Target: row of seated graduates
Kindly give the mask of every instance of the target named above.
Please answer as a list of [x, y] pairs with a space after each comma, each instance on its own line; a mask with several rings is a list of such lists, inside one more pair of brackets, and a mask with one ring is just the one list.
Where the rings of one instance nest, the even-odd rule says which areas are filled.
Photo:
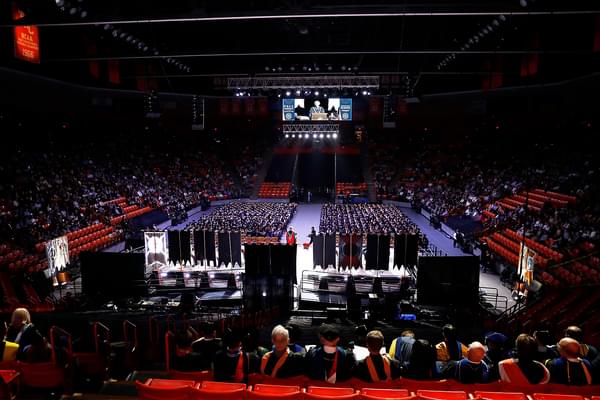
[[[215, 338], [215, 328], [209, 325], [204, 326], [205, 337], [192, 342], [184, 335], [178, 335], [173, 369], [193, 371], [213, 370], [215, 380], [228, 381], [239, 381], [240, 376], [257, 373], [278, 378], [288, 378], [300, 375], [333, 383], [354, 377], [369, 382], [375, 382], [403, 377], [420, 380], [453, 378], [463, 383], [486, 383], [500, 380], [502, 362], [522, 358], [521, 369], [526, 367], [524, 359], [528, 360], [525, 377], [531, 384], [552, 382], [583, 385], [592, 383], [592, 372], [597, 382], [597, 369], [592, 366], [598, 357], [597, 350], [592, 346], [581, 344], [567, 333], [557, 346], [542, 346], [548, 351], [539, 353], [537, 338], [524, 334], [520, 335], [516, 342], [516, 352], [511, 352], [507, 345], [507, 337], [496, 332], [486, 336], [486, 346], [474, 341], [468, 348], [458, 341], [454, 327], [448, 324], [442, 331], [445, 339], [434, 347], [424, 339], [416, 340], [410, 331], [393, 340], [387, 357], [369, 357], [374, 348], [378, 355], [384, 343], [383, 335], [380, 331], [362, 332], [357, 331], [358, 344], [367, 345], [366, 348], [351, 342], [349, 348], [343, 349], [338, 346], [340, 339], [339, 331], [333, 326], [324, 323], [319, 330], [320, 344], [306, 352], [304, 347], [296, 343], [296, 328], [292, 326], [289, 331], [281, 326], [276, 326], [271, 334], [275, 359], [280, 359], [283, 351], [276, 352], [279, 338], [287, 343], [283, 348], [289, 349], [285, 362], [277, 367], [270, 359], [269, 349], [259, 346], [256, 331], [242, 335], [232, 331], [226, 332], [223, 341]], [[576, 346], [577, 350], [586, 348], [585, 362], [571, 366], [570, 380], [565, 381], [560, 365], [569, 357], [558, 351], [561, 347]], [[328, 354], [337, 354], [336, 349], [342, 356], [339, 361], [328, 360]], [[337, 376], [332, 378], [327, 371], [337, 365]], [[376, 364], [367, 365], [366, 358], [371, 359]], [[243, 362], [241, 354], [247, 355], [247, 360]], [[511, 382], [504, 374], [502, 381]], [[548, 370], [553, 371], [552, 381]], [[574, 370], [582, 372], [575, 375]]]

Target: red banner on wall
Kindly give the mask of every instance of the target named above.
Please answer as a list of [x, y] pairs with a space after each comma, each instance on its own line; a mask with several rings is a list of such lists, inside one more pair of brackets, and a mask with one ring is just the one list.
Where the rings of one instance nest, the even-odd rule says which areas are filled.
[[22, 60], [34, 63], [40, 63], [39, 33], [37, 26], [33, 25], [29, 26], [18, 26], [14, 27], [14, 39], [15, 57]]

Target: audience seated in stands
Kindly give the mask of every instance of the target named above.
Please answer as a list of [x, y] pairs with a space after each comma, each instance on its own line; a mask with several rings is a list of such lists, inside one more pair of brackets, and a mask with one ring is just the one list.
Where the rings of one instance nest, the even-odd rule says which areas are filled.
[[247, 202], [236, 202], [227, 204], [215, 210], [207, 216], [203, 216], [200, 220], [189, 225], [186, 229], [197, 230], [204, 230], [224, 232], [232, 231], [240, 231], [245, 233], [249, 236], [280, 237], [284, 232], [287, 225], [293, 216], [297, 206], [295, 203], [279, 203], [269, 202], [265, 203]]
[[504, 382], [513, 383], [518, 385], [535, 384], [547, 384], [550, 378], [550, 374], [547, 368], [540, 362], [535, 360], [537, 349], [537, 343], [536, 339], [529, 335], [525, 334], [520, 334], [515, 341], [516, 353], [516, 357], [503, 360], [498, 364], [500, 379]]
[[399, 361], [391, 358], [385, 354], [381, 355], [381, 351], [384, 341], [384, 337], [381, 331], [377, 330], [373, 330], [368, 333], [366, 338], [366, 342], [369, 353], [367, 357], [362, 360], [358, 361], [355, 370], [355, 376], [360, 379], [367, 382], [371, 382], [390, 381], [399, 378], [401, 374], [401, 365]]
[[452, 375], [455, 363], [461, 360], [468, 355], [468, 348], [458, 340], [456, 330], [454, 326], [449, 323], [442, 328], [442, 333], [444, 340], [436, 345], [437, 357], [437, 372], [443, 375]]
[[209, 370], [213, 368], [213, 364], [216, 353], [222, 349], [222, 343], [221, 339], [216, 337], [216, 327], [214, 323], [204, 322], [201, 327], [202, 337], [192, 342], [191, 345], [193, 352], [201, 355], [199, 360], [201, 364], [196, 367], [200, 370]]
[[6, 337], [6, 341], [18, 344], [18, 350], [16, 356], [17, 360], [33, 363], [50, 361], [51, 355], [51, 350], [48, 341], [39, 331], [31, 321], [31, 317], [29, 311], [25, 308], [18, 308], [13, 311], [11, 318], [11, 322], [7, 330]]
[[589, 361], [579, 357], [581, 351], [579, 342], [572, 338], [567, 337], [560, 340], [557, 347], [560, 357], [551, 360], [547, 360], [545, 364], [550, 373], [550, 382], [569, 385], [590, 385], [592, 382], [592, 367]]
[[467, 356], [458, 362], [455, 367], [455, 376], [458, 381], [465, 384], [478, 383], [487, 383], [489, 379], [489, 369], [484, 360], [486, 353], [485, 347], [479, 342], [473, 342], [468, 346]]
[[280, 325], [278, 325], [273, 328], [271, 336], [272, 343], [274, 347], [273, 350], [268, 352], [262, 357], [260, 369], [261, 374], [276, 378], [286, 378], [303, 374], [303, 355], [301, 354], [292, 352], [289, 348], [289, 331]]
[[489, 381], [497, 381], [499, 378], [498, 364], [503, 360], [507, 359], [509, 355], [505, 345], [508, 339], [506, 336], [498, 332], [491, 332], [485, 336], [486, 350], [486, 354], [484, 359], [489, 369]]
[[242, 347], [242, 340], [238, 332], [231, 331], [226, 333], [224, 340], [225, 348], [216, 353], [214, 363], [214, 380], [222, 382], [234, 382], [238, 383], [242, 382], [247, 383], [250, 370], [250, 361], [248, 353]]
[[393, 340], [388, 353], [389, 356], [399, 361], [403, 367], [407, 366], [411, 357], [412, 353], [412, 349], [415, 342], [415, 335], [413, 331], [409, 330], [404, 330], [399, 337]]
[[349, 379], [353, 376], [353, 372], [355, 365], [355, 358], [352, 352], [346, 350], [338, 346], [340, 335], [338, 329], [333, 326], [328, 324], [323, 324], [319, 331], [320, 345], [310, 350], [305, 357], [305, 375], [311, 379], [333, 383], [344, 381]]

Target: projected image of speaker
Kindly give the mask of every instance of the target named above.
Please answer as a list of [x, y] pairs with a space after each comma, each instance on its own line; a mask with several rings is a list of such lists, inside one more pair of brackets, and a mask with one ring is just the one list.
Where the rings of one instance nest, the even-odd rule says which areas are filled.
[[444, 257], [420, 257], [418, 262], [417, 285], [417, 298], [419, 304], [446, 306], [447, 305], [466, 306], [474, 306], [478, 303], [479, 289], [479, 258], [472, 256], [463, 256], [453, 257], [448, 256]]

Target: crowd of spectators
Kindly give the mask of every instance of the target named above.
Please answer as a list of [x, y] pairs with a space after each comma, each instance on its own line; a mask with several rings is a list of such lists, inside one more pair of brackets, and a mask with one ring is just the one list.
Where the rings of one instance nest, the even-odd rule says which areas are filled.
[[270, 202], [233, 202], [217, 208], [208, 215], [189, 225], [186, 229], [193, 229], [225, 232], [232, 231], [239, 231], [244, 233], [249, 236], [274, 237], [281, 237], [285, 231], [287, 225], [292, 218], [298, 205], [294, 203]]
[[[116, 204], [105, 204], [110, 200], [124, 196], [128, 205], [147, 206], [165, 211], [170, 218], [198, 205], [203, 198], [236, 198], [246, 195], [248, 191], [236, 184], [228, 168], [215, 152], [168, 145], [158, 148], [151, 145], [137, 145], [131, 148], [122, 143], [93, 146], [70, 144], [68, 148], [50, 145], [39, 151], [16, 151], [5, 155], [0, 167], [0, 237], [2, 241], [13, 242], [27, 247], [98, 222], [107, 222], [113, 217], [123, 214], [122, 208]], [[249, 179], [253, 171], [249, 170], [237, 170]]]
[[374, 204], [324, 204], [321, 211], [320, 223], [319, 228], [320, 232], [331, 232], [343, 234], [414, 234], [420, 236], [420, 242], [424, 242], [425, 238], [416, 224], [403, 214], [398, 207], [392, 205]]
[[533, 335], [520, 334], [513, 343], [505, 334], [495, 332], [487, 333], [481, 342], [475, 341], [466, 346], [459, 339], [455, 327], [449, 324], [442, 328], [443, 340], [435, 345], [426, 339], [417, 337], [412, 330], [404, 330], [398, 338], [388, 339], [386, 351], [386, 339], [380, 330], [367, 331], [366, 327], [356, 327], [356, 341], [343, 343], [336, 325], [324, 324], [320, 327], [316, 345], [298, 343], [294, 336], [295, 326], [284, 327], [279, 325], [272, 330], [270, 343], [264, 347], [257, 342], [256, 335], [227, 331], [222, 340], [215, 337], [215, 326], [205, 323], [200, 339], [188, 333], [180, 336], [176, 369], [197, 370], [213, 369], [215, 381], [247, 382], [249, 374], [261, 374], [273, 378], [289, 378], [304, 376], [312, 380], [335, 383], [356, 379], [367, 382], [388, 382], [402, 377], [417, 380], [453, 379], [464, 384], [502, 382], [520, 385], [555, 383], [580, 386], [598, 382], [599, 354], [596, 348], [582, 342], [582, 330], [576, 326], [568, 327], [558, 343], [545, 343], [541, 338], [546, 336], [542, 330]]
[[[600, 207], [596, 200], [599, 193], [598, 178], [600, 169], [593, 157], [586, 153], [562, 153], [550, 145], [536, 149], [539, 153], [534, 156], [524, 153], [506, 153], [482, 146], [471, 145], [467, 142], [447, 150], [437, 145], [430, 145], [418, 151], [395, 172], [394, 168], [386, 169], [385, 158], [378, 158], [378, 169], [374, 176], [377, 181], [378, 196], [412, 203], [416, 207], [423, 208], [441, 220], [456, 216], [479, 220], [484, 210], [492, 211], [498, 217], [487, 221], [488, 227], [494, 228], [506, 226], [557, 249], [563, 248], [584, 241], [598, 243], [598, 224], [600, 220]], [[495, 201], [536, 188], [577, 196], [577, 203], [560, 209], [546, 203], [541, 212], [526, 210], [522, 206], [512, 211], [503, 207]]]

